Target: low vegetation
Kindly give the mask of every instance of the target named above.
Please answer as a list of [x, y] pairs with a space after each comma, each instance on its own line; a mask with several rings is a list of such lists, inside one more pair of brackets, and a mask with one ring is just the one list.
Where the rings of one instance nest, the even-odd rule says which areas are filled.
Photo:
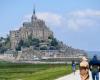
[[1, 62], [0, 63], [0, 80], [53, 80], [61, 76], [66, 75], [70, 73], [71, 73], [71, 65], [68, 65], [66, 68], [66, 64], [30, 64], [22, 63], [24, 64], [16, 63]]

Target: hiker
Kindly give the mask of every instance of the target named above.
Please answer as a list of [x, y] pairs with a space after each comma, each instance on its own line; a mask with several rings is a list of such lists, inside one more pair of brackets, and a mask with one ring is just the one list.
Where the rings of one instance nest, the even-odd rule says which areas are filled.
[[76, 68], [76, 65], [73, 59], [72, 64], [72, 70], [75, 75]]
[[80, 63], [80, 74], [81, 80], [89, 80], [89, 65], [86, 57], [83, 57], [81, 62]]
[[100, 64], [99, 60], [98, 60], [96, 55], [94, 55], [92, 59], [92, 61], [91, 59], [89, 63], [90, 65], [90, 70], [92, 73], [92, 79], [95, 80], [99, 80], [99, 76]]

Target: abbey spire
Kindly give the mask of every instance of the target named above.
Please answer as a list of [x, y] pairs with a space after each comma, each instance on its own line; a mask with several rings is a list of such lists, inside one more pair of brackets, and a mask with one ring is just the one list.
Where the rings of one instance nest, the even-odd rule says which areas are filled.
[[36, 14], [35, 7], [34, 5], [33, 11], [32, 18], [31, 16], [31, 20], [33, 23], [35, 19], [36, 20], [37, 19]]
[[35, 16], [35, 5], [33, 9], [33, 13]]

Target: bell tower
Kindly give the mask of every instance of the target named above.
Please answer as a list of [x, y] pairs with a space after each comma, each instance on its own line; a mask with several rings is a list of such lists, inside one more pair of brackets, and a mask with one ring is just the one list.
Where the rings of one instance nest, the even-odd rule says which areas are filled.
[[35, 6], [34, 5], [33, 12], [31, 19], [31, 22], [33, 22], [37, 19], [35, 10]]

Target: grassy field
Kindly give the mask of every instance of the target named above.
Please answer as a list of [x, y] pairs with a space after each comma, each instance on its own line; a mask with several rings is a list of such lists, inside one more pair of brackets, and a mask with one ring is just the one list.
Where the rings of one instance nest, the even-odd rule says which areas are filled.
[[53, 80], [61, 76], [71, 73], [71, 65], [68, 65], [66, 68], [66, 64], [28, 64], [22, 63], [24, 64], [14, 63], [0, 62], [0, 80]]

